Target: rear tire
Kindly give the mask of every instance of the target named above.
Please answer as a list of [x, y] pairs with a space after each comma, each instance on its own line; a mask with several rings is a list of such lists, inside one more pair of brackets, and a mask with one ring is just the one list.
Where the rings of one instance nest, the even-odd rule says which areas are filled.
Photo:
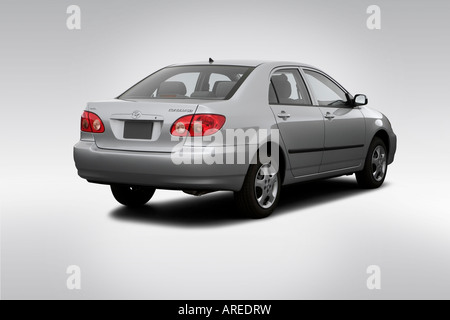
[[275, 170], [275, 168], [269, 164], [261, 164], [258, 160], [258, 164], [252, 165], [250, 167], [241, 190], [234, 193], [235, 197], [235, 201], [240, 211], [247, 216], [254, 219], [259, 219], [268, 217], [274, 210], [278, 204], [280, 198], [281, 188], [281, 178], [279, 170]]
[[367, 154], [365, 162], [364, 168], [361, 172], [356, 172], [356, 178], [358, 183], [362, 188], [369, 189], [374, 189], [380, 187], [383, 183], [385, 179], [387, 172], [387, 155], [388, 157], [387, 149], [384, 142], [379, 137], [375, 137], [372, 141]]
[[123, 205], [130, 207], [136, 207], [145, 205], [152, 197], [155, 192], [155, 188], [145, 187], [139, 186], [117, 185], [111, 185], [111, 190], [114, 197], [117, 201]]

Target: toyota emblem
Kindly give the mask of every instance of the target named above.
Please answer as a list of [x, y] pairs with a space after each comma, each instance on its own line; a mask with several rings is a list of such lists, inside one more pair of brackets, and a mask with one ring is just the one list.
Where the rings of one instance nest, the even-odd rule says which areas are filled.
[[132, 118], [135, 119], [139, 119], [142, 115], [143, 114], [139, 111], [134, 111], [132, 114]]

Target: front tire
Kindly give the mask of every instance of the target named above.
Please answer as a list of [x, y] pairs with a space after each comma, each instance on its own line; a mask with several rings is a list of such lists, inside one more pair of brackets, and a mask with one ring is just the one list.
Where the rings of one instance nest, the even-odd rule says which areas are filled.
[[374, 189], [380, 187], [383, 183], [385, 179], [387, 172], [387, 149], [385, 143], [379, 137], [375, 137], [372, 141], [370, 146], [366, 157], [364, 169], [360, 172], [356, 172], [356, 178], [358, 183], [362, 188], [369, 189]]
[[281, 188], [281, 178], [279, 170], [269, 163], [270, 164], [262, 164], [258, 162], [258, 164], [252, 165], [250, 167], [241, 190], [235, 193], [235, 201], [240, 211], [249, 217], [255, 219], [267, 218], [274, 210], [278, 204], [280, 198]]
[[155, 192], [155, 188], [145, 187], [139, 186], [117, 185], [111, 185], [111, 190], [114, 197], [117, 201], [123, 205], [131, 207], [137, 207], [145, 205], [152, 197]]

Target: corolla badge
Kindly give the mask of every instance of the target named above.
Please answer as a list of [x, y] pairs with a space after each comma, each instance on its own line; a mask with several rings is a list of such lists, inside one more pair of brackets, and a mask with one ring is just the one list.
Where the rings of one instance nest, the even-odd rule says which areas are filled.
[[192, 109], [176, 108], [171, 108], [170, 107], [169, 112], [179, 112], [188, 113], [192, 113], [193, 111]]
[[142, 115], [143, 114], [139, 111], [134, 111], [131, 115], [133, 119], [139, 119]]

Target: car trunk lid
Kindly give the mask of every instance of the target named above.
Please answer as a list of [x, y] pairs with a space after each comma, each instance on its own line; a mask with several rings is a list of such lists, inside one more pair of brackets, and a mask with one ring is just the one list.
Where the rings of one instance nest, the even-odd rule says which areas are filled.
[[180, 117], [191, 114], [194, 115], [197, 108], [197, 104], [158, 100], [153, 101], [145, 100], [117, 100], [89, 103], [87, 110], [98, 115], [104, 124], [106, 132], [94, 135], [96, 144], [99, 148], [106, 149], [129, 151], [156, 152], [172, 152], [175, 147], [179, 144], [180, 139], [174, 139], [170, 133], [171, 126]]

